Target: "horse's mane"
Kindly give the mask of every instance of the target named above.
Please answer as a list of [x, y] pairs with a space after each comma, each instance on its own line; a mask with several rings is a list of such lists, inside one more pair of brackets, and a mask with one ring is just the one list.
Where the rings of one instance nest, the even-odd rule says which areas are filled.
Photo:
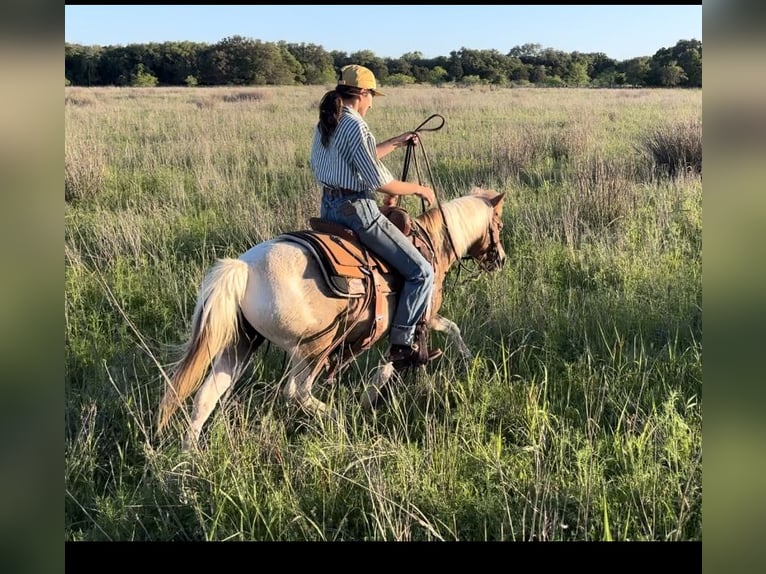
[[[441, 204], [441, 209], [437, 207], [431, 208], [417, 218], [430, 238], [443, 238], [443, 244], [433, 247], [451, 252], [450, 237], [454, 245], [455, 253], [460, 257], [466, 254], [472, 242], [481, 237], [486, 229], [488, 222], [484, 208], [492, 209], [488, 200], [498, 195], [496, 191], [474, 188], [470, 195], [462, 196]], [[448, 238], [446, 230], [450, 233]]]

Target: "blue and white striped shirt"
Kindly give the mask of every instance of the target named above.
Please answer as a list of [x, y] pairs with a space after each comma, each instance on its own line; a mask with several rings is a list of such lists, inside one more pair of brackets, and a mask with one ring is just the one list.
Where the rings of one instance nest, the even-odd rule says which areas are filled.
[[391, 181], [395, 178], [377, 156], [375, 139], [363, 118], [352, 108], [344, 106], [337, 128], [330, 138], [327, 149], [322, 146], [319, 128], [315, 129], [310, 160], [311, 167], [317, 180], [325, 185], [363, 192], [372, 192]]

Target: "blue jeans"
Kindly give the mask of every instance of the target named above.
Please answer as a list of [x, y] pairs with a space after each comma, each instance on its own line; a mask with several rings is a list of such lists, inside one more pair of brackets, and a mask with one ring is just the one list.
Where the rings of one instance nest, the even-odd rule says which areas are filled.
[[345, 225], [355, 231], [362, 243], [374, 253], [382, 258], [404, 278], [404, 284], [398, 299], [389, 336], [390, 344], [408, 345], [412, 344], [416, 324], [423, 316], [431, 299], [434, 281], [434, 273], [431, 265], [414, 246], [411, 240], [406, 236], [381, 213], [372, 194], [363, 192], [358, 195], [335, 198], [322, 195], [320, 217]]

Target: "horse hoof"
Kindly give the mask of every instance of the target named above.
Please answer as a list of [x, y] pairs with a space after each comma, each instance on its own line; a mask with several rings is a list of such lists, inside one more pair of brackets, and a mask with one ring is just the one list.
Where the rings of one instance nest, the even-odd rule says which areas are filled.
[[363, 396], [362, 403], [362, 407], [367, 410], [373, 410], [377, 407], [379, 402], [382, 396], [378, 388], [374, 389], [367, 389]]
[[199, 440], [200, 439], [187, 437], [182, 440], [181, 449], [182, 454], [191, 454], [199, 452], [201, 450]]

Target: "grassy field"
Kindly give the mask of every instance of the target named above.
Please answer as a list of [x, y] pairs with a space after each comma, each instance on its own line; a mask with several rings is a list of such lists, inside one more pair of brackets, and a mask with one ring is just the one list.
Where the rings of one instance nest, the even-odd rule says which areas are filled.
[[[278, 394], [283, 356], [275, 349], [260, 350], [247, 374], [207, 424], [202, 452], [180, 452], [181, 417], [167, 438], [159, 440], [152, 433], [165, 369], [175, 358], [174, 347], [185, 341], [200, 279], [217, 257], [233, 256], [282, 231], [306, 228], [308, 218], [318, 213], [319, 193], [307, 163], [321, 87], [155, 89], [65, 89], [65, 540], [464, 540], [702, 540], [702, 269], [701, 91], [401, 87], [376, 100], [366, 119], [379, 140], [410, 130], [435, 112], [446, 118], [443, 130], [421, 136], [442, 202], [480, 185], [506, 193], [503, 240], [508, 257], [504, 270], [494, 275], [448, 276], [442, 313], [459, 325], [476, 358], [466, 366], [448, 345], [438, 365], [398, 386], [389, 401], [371, 414], [360, 407], [362, 387], [383, 348], [374, 348], [333, 385], [318, 383], [314, 392], [339, 410], [341, 424], [333, 425], [291, 412]], [[402, 173], [402, 151], [384, 158], [394, 175]], [[419, 214], [420, 203], [409, 199], [404, 205]]]

